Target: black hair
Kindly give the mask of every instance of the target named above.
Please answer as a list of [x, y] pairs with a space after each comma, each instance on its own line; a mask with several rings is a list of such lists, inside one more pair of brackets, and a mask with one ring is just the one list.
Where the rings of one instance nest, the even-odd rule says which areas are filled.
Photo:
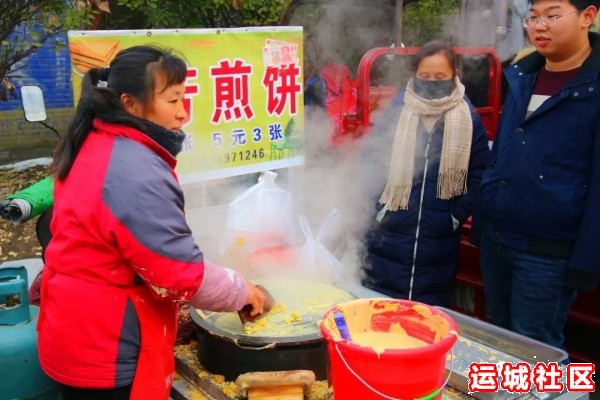
[[[600, 0], [567, 0], [567, 1], [580, 11], [584, 11], [587, 7], [592, 6], [596, 7], [597, 10], [600, 6]], [[530, 4], [532, 5], [538, 2], [540, 0], [530, 0]]]
[[438, 54], [444, 55], [447, 59], [453, 72], [457, 70], [457, 56], [452, 46], [447, 42], [440, 40], [434, 40], [424, 44], [416, 54], [412, 57], [411, 66], [413, 72], [416, 73], [420, 64], [424, 58]]
[[162, 73], [165, 79], [165, 88], [177, 84], [184, 82], [187, 68], [183, 58], [174, 54], [171, 49], [165, 49], [152, 45], [144, 45], [127, 48], [119, 52], [115, 57], [108, 68], [91, 68], [83, 77], [82, 82], [81, 95], [74, 114], [70, 122], [66, 133], [58, 145], [54, 152], [51, 170], [59, 181], [64, 179], [69, 173], [82, 145], [93, 127], [91, 122], [96, 118], [107, 122], [118, 123], [136, 128], [143, 131], [147, 130], [141, 120], [126, 111], [121, 102], [120, 98], [121, 94], [129, 94], [141, 102], [144, 107], [144, 111], [153, 105], [157, 72]]

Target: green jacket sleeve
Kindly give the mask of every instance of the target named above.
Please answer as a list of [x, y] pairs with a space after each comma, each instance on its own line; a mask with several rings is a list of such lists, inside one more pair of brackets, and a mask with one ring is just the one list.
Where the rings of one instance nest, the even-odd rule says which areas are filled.
[[45, 211], [53, 205], [53, 197], [54, 181], [53, 176], [49, 176], [24, 189], [6, 197], [6, 200], [18, 199], [22, 199], [30, 203], [32, 208], [31, 213], [27, 219], [28, 220], [33, 218]]

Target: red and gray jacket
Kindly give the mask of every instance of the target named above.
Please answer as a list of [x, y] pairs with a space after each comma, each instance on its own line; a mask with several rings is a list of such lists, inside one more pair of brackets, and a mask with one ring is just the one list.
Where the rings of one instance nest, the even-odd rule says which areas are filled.
[[184, 216], [184, 199], [174, 171], [176, 161], [173, 156], [144, 133], [132, 128], [94, 120], [94, 129], [85, 141], [67, 178], [55, 183], [55, 203], [51, 229], [54, 235], [46, 253], [38, 341], [40, 362], [45, 372], [60, 383], [81, 388], [113, 388], [133, 384], [132, 399], [167, 399], [173, 375], [173, 346], [175, 338], [177, 304], [191, 300], [192, 305], [217, 311], [241, 309], [246, 299], [246, 287], [240, 275], [204, 262], [202, 253], [196, 245]]

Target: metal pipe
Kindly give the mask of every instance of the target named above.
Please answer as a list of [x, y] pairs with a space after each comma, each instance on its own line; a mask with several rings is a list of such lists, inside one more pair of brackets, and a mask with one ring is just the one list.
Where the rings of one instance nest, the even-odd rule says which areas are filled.
[[398, 47], [402, 47], [401, 45], [402, 41], [403, 19], [403, 10], [404, 0], [396, 0], [395, 12], [394, 19], [394, 41]]

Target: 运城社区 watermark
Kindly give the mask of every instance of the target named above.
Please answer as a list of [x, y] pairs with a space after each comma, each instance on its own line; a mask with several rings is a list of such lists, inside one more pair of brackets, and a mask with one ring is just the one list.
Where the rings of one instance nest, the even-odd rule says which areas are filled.
[[525, 362], [496, 364], [492, 363], [470, 363], [468, 373], [468, 389], [470, 393], [477, 392], [495, 392], [502, 390], [512, 393], [529, 393], [534, 385], [537, 392], [563, 392], [565, 389], [570, 392], [594, 392], [596, 387], [594, 379], [595, 365], [591, 363], [572, 363], [562, 367], [556, 362], [544, 363], [538, 363], [533, 366]]

